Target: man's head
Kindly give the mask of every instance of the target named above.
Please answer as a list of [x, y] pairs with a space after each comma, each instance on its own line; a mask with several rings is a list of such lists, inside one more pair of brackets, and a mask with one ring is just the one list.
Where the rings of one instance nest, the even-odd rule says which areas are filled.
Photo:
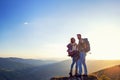
[[81, 38], [81, 34], [77, 34], [77, 37], [80, 41]]

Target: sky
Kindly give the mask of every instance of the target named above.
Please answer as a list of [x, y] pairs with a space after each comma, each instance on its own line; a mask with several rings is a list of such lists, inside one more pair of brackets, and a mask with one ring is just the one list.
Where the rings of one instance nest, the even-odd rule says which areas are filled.
[[75, 37], [77, 44], [78, 42], [76, 35], [76, 34], [81, 33], [83, 38], [88, 38], [91, 48], [91, 54], [88, 53], [87, 56], [88, 59], [120, 59], [120, 1], [118, 0], [0, 0], [0, 57], [17, 57], [24, 58], [45, 59], [71, 59], [67, 55], [66, 49], [67, 50], [66, 44], [67, 45], [70, 41], [70, 37]]

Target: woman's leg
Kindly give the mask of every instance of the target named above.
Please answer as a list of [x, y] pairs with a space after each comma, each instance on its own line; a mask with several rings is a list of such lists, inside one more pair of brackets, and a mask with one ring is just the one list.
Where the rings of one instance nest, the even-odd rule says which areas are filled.
[[79, 74], [78, 73], [78, 63], [76, 59], [76, 63], [75, 61], [76, 64], [75, 69], [75, 75]]
[[72, 76], [72, 73], [73, 67], [75, 63], [74, 57], [72, 57], [72, 63], [70, 69], [70, 74], [69, 72], [70, 76]]

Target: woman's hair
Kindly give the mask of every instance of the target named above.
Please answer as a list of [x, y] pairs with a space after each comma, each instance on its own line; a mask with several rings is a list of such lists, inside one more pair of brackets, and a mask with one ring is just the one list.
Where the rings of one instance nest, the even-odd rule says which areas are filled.
[[75, 38], [73, 36], [71, 39], [71, 43], [75, 42]]

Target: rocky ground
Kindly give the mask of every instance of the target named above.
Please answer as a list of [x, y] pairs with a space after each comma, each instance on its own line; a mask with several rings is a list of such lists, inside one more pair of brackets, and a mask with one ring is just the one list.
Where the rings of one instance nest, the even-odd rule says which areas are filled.
[[93, 75], [88, 75], [90, 76], [82, 76], [81, 78], [77, 77], [73, 76], [75, 77], [54, 77], [49, 80], [98, 80], [98, 78], [97, 77]]

